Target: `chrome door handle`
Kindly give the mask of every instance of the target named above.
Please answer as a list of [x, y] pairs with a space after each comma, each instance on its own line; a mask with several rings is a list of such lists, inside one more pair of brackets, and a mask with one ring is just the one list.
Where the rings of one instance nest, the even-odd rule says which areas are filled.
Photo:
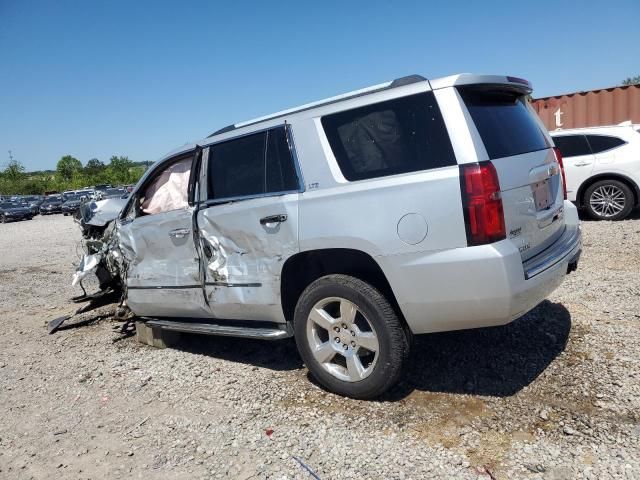
[[261, 218], [260, 220], [260, 224], [263, 225], [271, 224], [276, 223], [281, 223], [287, 220], [287, 215], [283, 214], [278, 214], [280, 215], [273, 215]]
[[184, 238], [190, 234], [191, 230], [187, 228], [179, 228], [181, 229], [176, 229], [169, 232], [169, 237], [171, 238], [180, 239]]
[[581, 162], [579, 163], [575, 163], [574, 166], [578, 166], [578, 167], [582, 166], [586, 166], [591, 164], [591, 162]]

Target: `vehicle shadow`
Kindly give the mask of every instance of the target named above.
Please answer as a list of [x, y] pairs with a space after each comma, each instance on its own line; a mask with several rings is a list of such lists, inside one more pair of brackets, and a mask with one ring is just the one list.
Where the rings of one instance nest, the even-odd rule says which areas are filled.
[[571, 326], [571, 316], [564, 306], [547, 300], [523, 317], [505, 326], [416, 336], [407, 375], [402, 382], [381, 399], [389, 401], [401, 400], [415, 390], [431, 392], [458, 393], [504, 397], [513, 395], [535, 380], [566, 347]]
[[[504, 397], [513, 395], [535, 380], [566, 347], [571, 327], [571, 316], [563, 305], [546, 300], [525, 316], [505, 326], [448, 332], [416, 336], [407, 372], [403, 380], [378, 400], [385, 401], [400, 401], [414, 391], [469, 394]], [[293, 339], [271, 341], [190, 334], [182, 334], [179, 341], [171, 346], [182, 351], [279, 371], [303, 369], [303, 363], [298, 353]], [[317, 383], [311, 375], [307, 374], [310, 381]]]
[[185, 352], [212, 357], [278, 371], [284, 371], [302, 369], [303, 363], [297, 352], [295, 342], [292, 338], [283, 340], [271, 341], [229, 337], [200, 335], [183, 333], [178, 341], [170, 346]]

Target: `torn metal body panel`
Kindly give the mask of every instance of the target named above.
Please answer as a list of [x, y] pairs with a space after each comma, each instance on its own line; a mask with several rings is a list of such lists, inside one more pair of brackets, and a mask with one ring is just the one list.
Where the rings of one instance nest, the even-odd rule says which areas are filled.
[[298, 252], [298, 193], [275, 197], [248, 199], [242, 202], [232, 202], [201, 209], [198, 213], [197, 222], [203, 247], [206, 278], [206, 294], [209, 301], [212, 317], [217, 318], [270, 321], [280, 323], [285, 322], [280, 299], [280, 281], [283, 264], [291, 256]]
[[82, 234], [85, 239], [85, 248], [86, 254], [82, 259], [73, 277], [72, 285], [81, 284], [82, 280], [92, 273], [96, 275], [99, 281], [101, 291], [110, 288], [120, 289], [123, 283], [122, 278], [126, 268], [119, 246], [116, 220], [123, 207], [126, 203], [126, 199], [109, 199], [96, 202], [85, 203], [77, 212], [75, 219], [82, 229]]
[[80, 221], [81, 225], [86, 226], [104, 227], [110, 222], [116, 219], [123, 208], [127, 204], [127, 199], [119, 198], [110, 199], [88, 202], [82, 205], [78, 212], [80, 218], [76, 217], [76, 219]]
[[211, 316], [205, 304], [201, 289], [199, 275], [199, 260], [192, 234], [192, 207], [159, 214], [139, 217], [132, 222], [121, 223], [118, 227], [118, 236], [120, 249], [128, 266], [127, 282], [128, 304], [135, 314], [145, 316], [189, 316], [198, 318]]

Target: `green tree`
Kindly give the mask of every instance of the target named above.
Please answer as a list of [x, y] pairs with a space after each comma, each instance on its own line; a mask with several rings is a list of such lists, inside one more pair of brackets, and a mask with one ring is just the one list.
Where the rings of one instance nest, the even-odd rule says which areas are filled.
[[132, 175], [131, 170], [133, 166], [133, 162], [126, 156], [112, 156], [108, 168], [109, 178], [112, 184], [125, 184], [130, 183]]
[[640, 75], [637, 75], [633, 77], [630, 77], [622, 81], [622, 85], [633, 85], [640, 84]]
[[82, 170], [82, 166], [81, 162], [77, 159], [70, 155], [66, 155], [61, 158], [58, 162], [56, 168], [58, 174], [63, 180], [67, 181], [71, 181], [76, 173]]
[[17, 160], [11, 160], [7, 165], [3, 173], [4, 177], [11, 182], [17, 182], [22, 179], [25, 171], [25, 167]]
[[89, 160], [84, 168], [85, 174], [91, 177], [97, 176], [101, 174], [106, 168], [105, 164], [101, 161], [96, 158], [93, 158]]

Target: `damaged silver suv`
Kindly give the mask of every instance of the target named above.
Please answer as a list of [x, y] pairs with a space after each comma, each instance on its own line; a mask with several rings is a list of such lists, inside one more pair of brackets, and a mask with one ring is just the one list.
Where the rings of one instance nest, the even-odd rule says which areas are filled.
[[528, 81], [513, 77], [462, 74], [429, 81], [419, 76], [408, 77], [224, 128], [195, 144], [180, 148], [155, 164], [140, 181], [128, 200], [117, 199], [84, 205], [81, 215], [89, 255], [83, 260], [74, 282], [95, 269], [102, 288], [122, 288], [124, 304], [151, 329], [269, 339], [294, 336], [299, 352], [314, 377], [328, 390], [352, 397], [369, 398], [380, 395], [396, 383], [408, 361], [412, 334], [502, 325], [525, 314], [550, 294], [577, 265], [581, 249], [581, 233], [575, 207], [567, 201], [561, 156], [525, 98], [532, 91]]

